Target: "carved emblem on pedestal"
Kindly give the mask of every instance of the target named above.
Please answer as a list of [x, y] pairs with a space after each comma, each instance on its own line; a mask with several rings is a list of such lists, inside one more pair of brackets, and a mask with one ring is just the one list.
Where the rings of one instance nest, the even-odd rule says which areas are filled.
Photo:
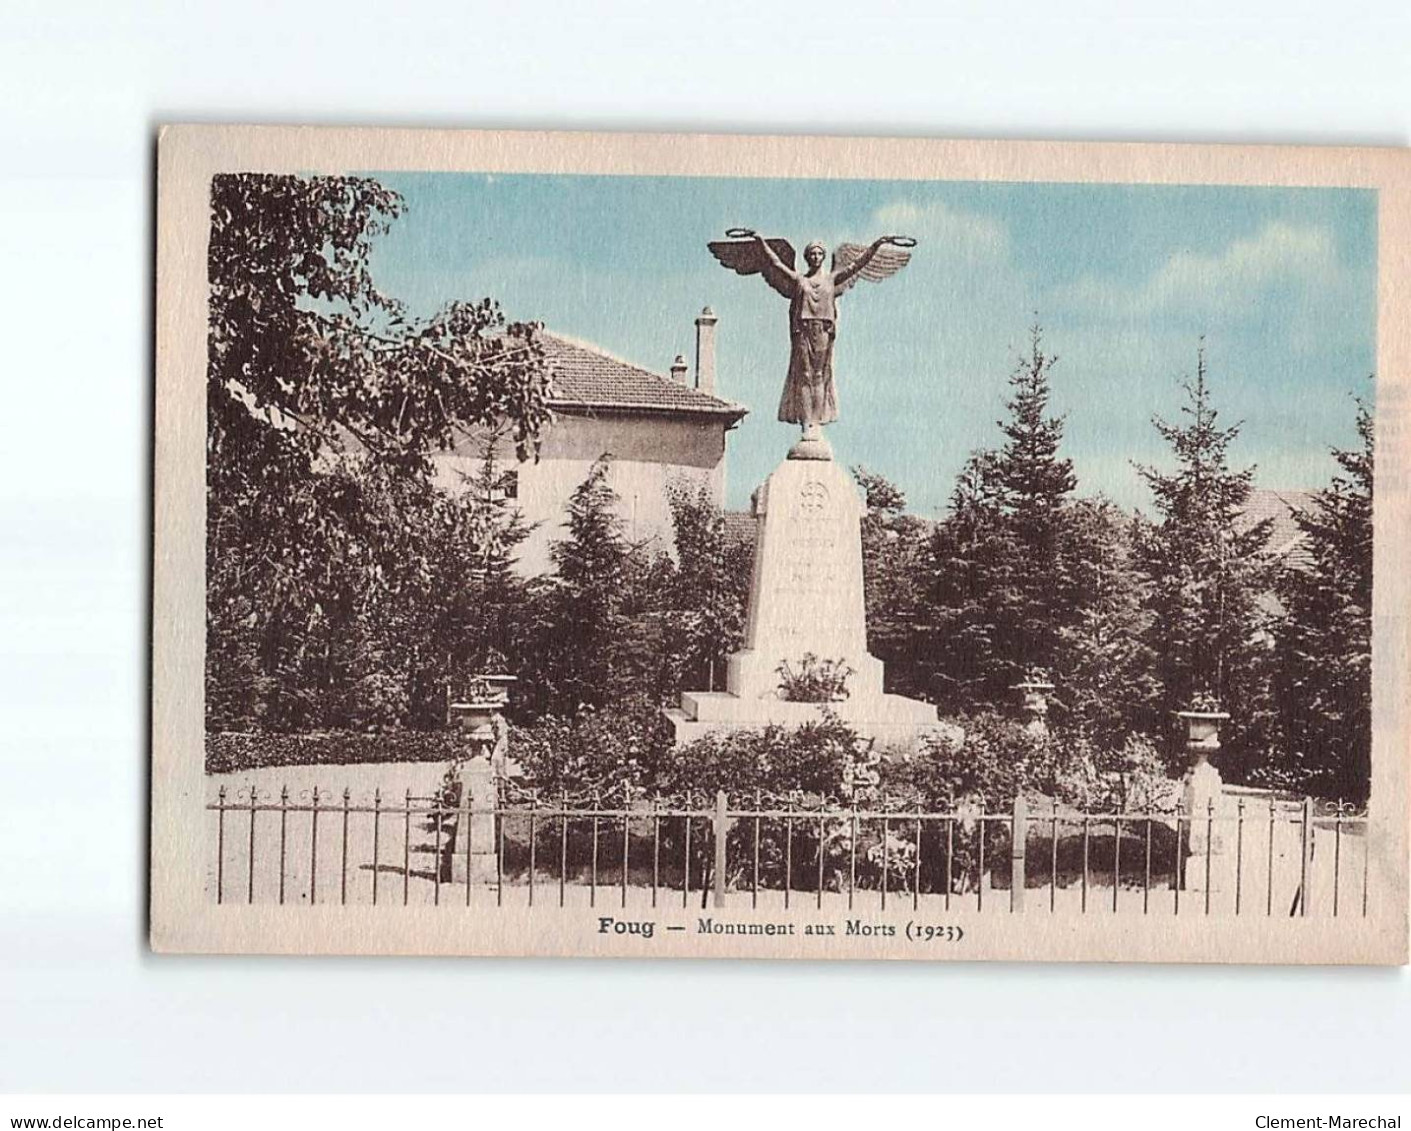
[[827, 487], [821, 482], [814, 479], [804, 484], [800, 492], [798, 507], [800, 517], [809, 520], [816, 520], [824, 512], [829, 500], [829, 493]]

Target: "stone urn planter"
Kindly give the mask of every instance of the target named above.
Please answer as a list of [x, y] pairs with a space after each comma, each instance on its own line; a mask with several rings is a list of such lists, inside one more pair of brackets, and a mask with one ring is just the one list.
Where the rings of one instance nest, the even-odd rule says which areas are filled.
[[1026, 729], [1036, 735], [1047, 735], [1047, 717], [1049, 709], [1049, 697], [1055, 689], [1055, 684], [1049, 680], [1047, 673], [1041, 669], [1034, 668], [1029, 671], [1022, 680], [1011, 687], [1017, 693], [1019, 708], [1025, 719]]

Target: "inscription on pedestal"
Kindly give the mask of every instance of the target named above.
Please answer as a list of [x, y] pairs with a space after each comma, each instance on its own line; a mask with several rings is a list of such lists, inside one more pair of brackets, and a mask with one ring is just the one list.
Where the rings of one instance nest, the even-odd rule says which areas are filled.
[[861, 499], [846, 470], [831, 462], [786, 461], [771, 477], [763, 494], [763, 513], [751, 599], [746, 649], [756, 654], [754, 680], [749, 693], [771, 694], [778, 666], [786, 662], [797, 665], [806, 654], [841, 661], [859, 671], [867, 658], [860, 537]]

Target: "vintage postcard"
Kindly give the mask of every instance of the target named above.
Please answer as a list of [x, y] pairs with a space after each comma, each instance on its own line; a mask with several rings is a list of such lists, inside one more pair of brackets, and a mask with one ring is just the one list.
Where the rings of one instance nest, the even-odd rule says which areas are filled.
[[1411, 379], [1411, 157], [1399, 150], [176, 126], [161, 131], [158, 161], [151, 946], [165, 952], [1402, 963], [1408, 958], [1407, 382]]

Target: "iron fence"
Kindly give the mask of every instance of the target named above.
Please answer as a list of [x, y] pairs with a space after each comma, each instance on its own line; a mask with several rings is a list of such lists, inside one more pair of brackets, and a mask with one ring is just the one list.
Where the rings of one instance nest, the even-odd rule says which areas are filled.
[[644, 798], [625, 790], [617, 805], [597, 797], [500, 797], [484, 807], [452, 797], [403, 795], [389, 802], [380, 790], [356, 802], [351, 792], [262, 795], [255, 787], [233, 792], [223, 785], [207, 808], [215, 823], [212, 885], [216, 902], [541, 905], [691, 906], [812, 907], [889, 907], [1091, 913], [1367, 916], [1370, 865], [1366, 815], [1344, 806], [1250, 794], [1209, 802], [1202, 811], [1089, 811], [1022, 797], [1000, 810], [960, 805], [936, 811], [792, 796]]

